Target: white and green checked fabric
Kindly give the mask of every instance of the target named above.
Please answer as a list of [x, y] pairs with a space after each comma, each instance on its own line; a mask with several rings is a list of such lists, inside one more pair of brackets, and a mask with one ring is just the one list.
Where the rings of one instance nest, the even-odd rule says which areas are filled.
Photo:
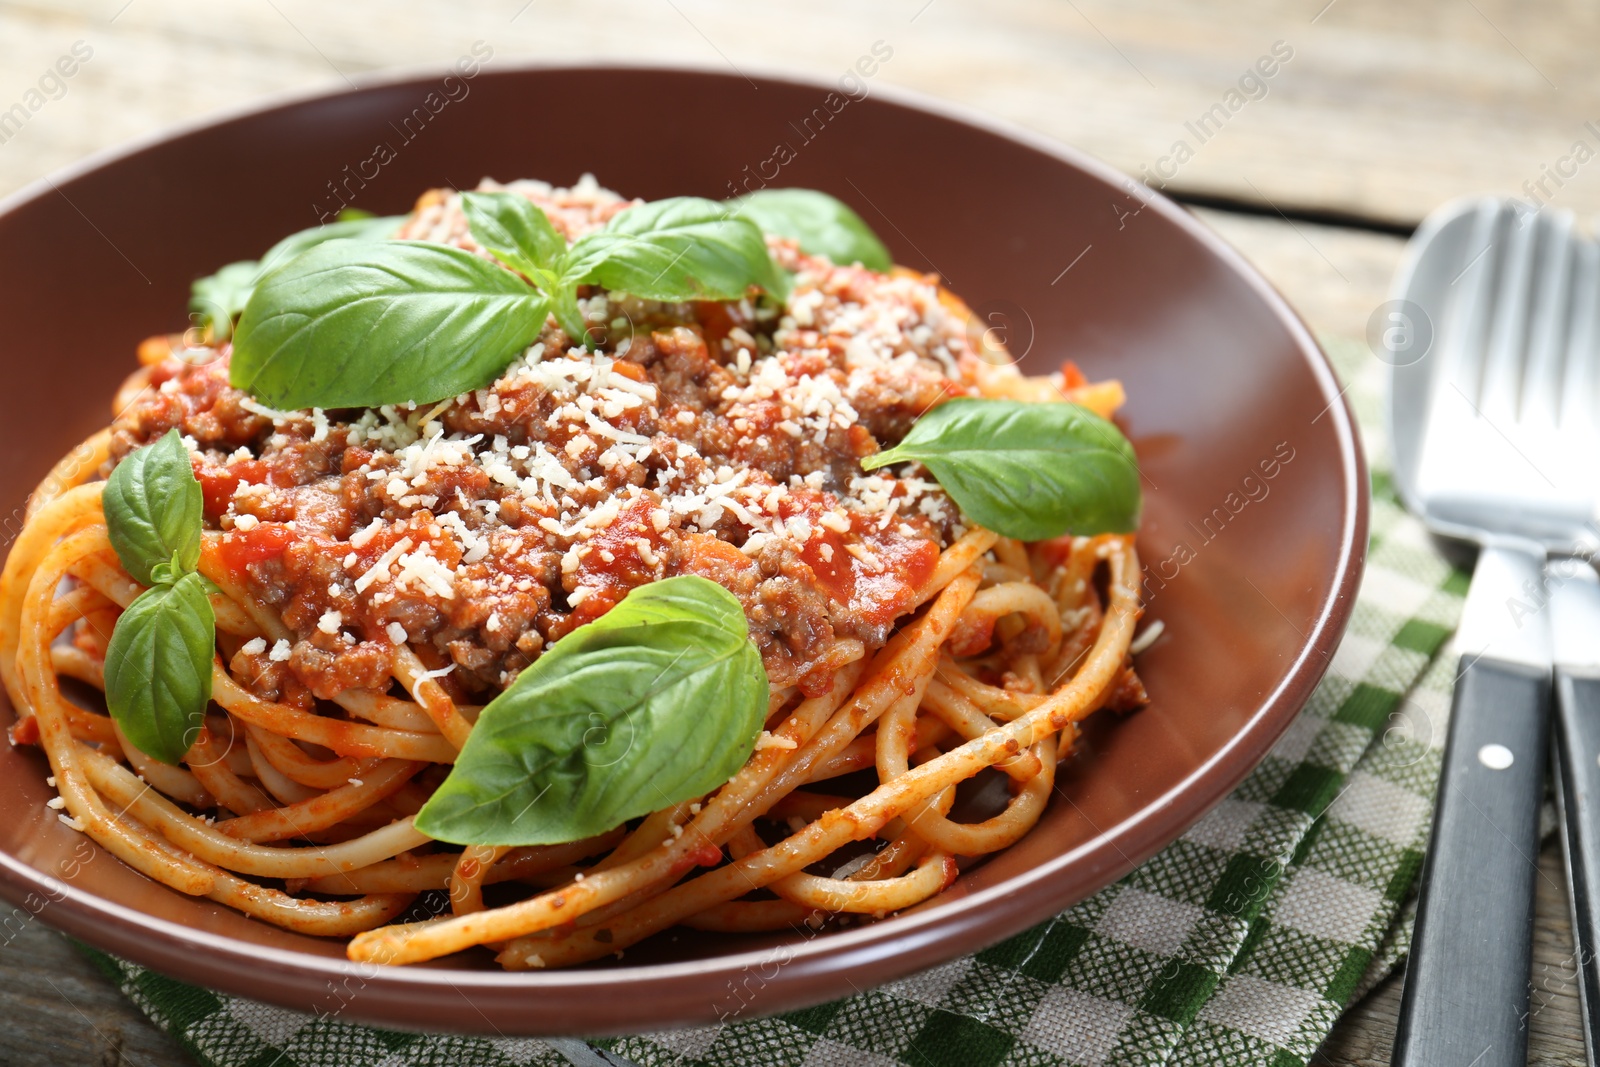
[[[1171, 846], [1118, 883], [1054, 919], [978, 954], [849, 999], [770, 1018], [739, 1019], [714, 1027], [598, 1041], [597, 1045], [646, 1067], [773, 1065], [959, 1067], [998, 1065], [1305, 1065], [1343, 1009], [1403, 957], [1410, 922], [1396, 917], [1421, 865], [1444, 736], [1455, 657], [1438, 653], [1457, 621], [1467, 580], [1433, 553], [1421, 528], [1395, 502], [1378, 424], [1382, 383], [1379, 364], [1359, 344], [1331, 339], [1326, 345], [1348, 382], [1374, 473], [1371, 549], [1351, 625], [1322, 684], [1289, 730], [1242, 786]], [[98, 957], [125, 991], [207, 1067], [377, 1067], [562, 1065], [568, 1061], [540, 1041], [403, 1034], [299, 1014], [189, 987], [123, 962]]]

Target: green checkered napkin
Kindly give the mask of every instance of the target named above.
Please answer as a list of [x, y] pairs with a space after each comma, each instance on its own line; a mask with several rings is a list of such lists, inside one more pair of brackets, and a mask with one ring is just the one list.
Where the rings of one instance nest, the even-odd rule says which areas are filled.
[[[848, 999], [771, 1018], [735, 1020], [720, 1026], [599, 1041], [597, 1045], [646, 1067], [716, 1065], [1015, 1065], [1306, 1064], [1344, 1008], [1404, 956], [1410, 922], [1396, 916], [1421, 865], [1448, 712], [1454, 657], [1437, 654], [1458, 617], [1467, 580], [1433, 553], [1420, 526], [1399, 507], [1387, 478], [1387, 453], [1378, 424], [1382, 384], [1380, 366], [1359, 343], [1328, 341], [1364, 431], [1374, 477], [1371, 548], [1350, 628], [1310, 702], [1264, 761], [1236, 791], [1170, 847], [1119, 882], [1050, 921], [978, 954]], [[409, 1034], [366, 1028], [195, 989], [124, 962], [98, 957], [126, 993], [208, 1067], [375, 1067], [564, 1065], [569, 1061], [541, 1041]]]

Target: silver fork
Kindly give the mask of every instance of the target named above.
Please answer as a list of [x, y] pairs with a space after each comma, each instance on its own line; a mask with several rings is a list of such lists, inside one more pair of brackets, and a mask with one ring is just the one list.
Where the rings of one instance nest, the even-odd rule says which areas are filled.
[[[1474, 543], [1480, 551], [1455, 644], [1460, 656], [1452, 714], [1392, 1062], [1413, 1067], [1484, 1067], [1525, 1064], [1533, 903], [1552, 676], [1551, 620], [1545, 602], [1554, 595], [1565, 647], [1584, 650], [1600, 678], [1600, 587], [1569, 566], [1546, 586], [1546, 560], [1594, 556], [1597, 459], [1600, 455], [1600, 375], [1595, 335], [1600, 249], [1576, 232], [1570, 212], [1532, 212], [1513, 200], [1481, 198], [1441, 208], [1419, 230], [1395, 283], [1400, 313], [1439, 329], [1430, 352], [1391, 347], [1390, 427], [1397, 489], [1433, 533]], [[1592, 707], [1600, 714], [1600, 685]]]

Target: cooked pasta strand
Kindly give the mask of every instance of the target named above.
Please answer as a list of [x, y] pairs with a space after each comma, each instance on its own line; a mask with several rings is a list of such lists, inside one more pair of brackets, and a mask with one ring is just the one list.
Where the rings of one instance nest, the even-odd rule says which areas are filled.
[[[293, 642], [295, 635], [273, 608], [252, 596], [223, 559], [220, 534], [204, 535], [200, 570], [213, 581], [220, 654], [212, 668], [214, 707], [181, 767], [155, 762], [129, 744], [109, 717], [75, 706], [61, 692], [59, 678], [104, 687], [104, 649], [120, 612], [143, 591], [123, 570], [107, 538], [97, 485], [85, 484], [106, 457], [110, 439], [101, 433], [61, 462], [31, 500], [29, 519], [0, 573], [0, 671], [22, 723], [16, 737], [43, 745], [72, 824], [129, 865], [185, 894], [210, 897], [255, 917], [310, 935], [348, 937], [351, 959], [404, 964], [487, 944], [510, 969], [567, 965], [613, 953], [675, 923], [722, 932], [772, 930], [821, 922], [830, 914], [883, 915], [931, 898], [957, 878], [957, 859], [1005, 849], [1037, 823], [1054, 788], [1057, 759], [1071, 749], [1079, 720], [1106, 702], [1123, 676], [1138, 615], [1138, 560], [1130, 537], [1109, 535], [1031, 547], [975, 527], [944, 549], [912, 597], [914, 610], [875, 652], [855, 638], [840, 638], [810, 662], [808, 682], [771, 689], [766, 740], [734, 778], [708, 796], [671, 805], [628, 827], [567, 845], [439, 850], [410, 820], [439, 780], [422, 772], [451, 764], [482, 709], [452, 696], [466, 691], [427, 668], [440, 654], [396, 644], [388, 672], [397, 689], [347, 688], [318, 711], [292, 695], [266, 700], [224, 665], [252, 639]], [[974, 823], [949, 818], [957, 785], [990, 767], [1010, 777], [1013, 795], [1003, 809]], [[448, 890], [451, 915], [387, 926], [422, 891]], [[850, 843], [876, 837], [885, 843], [826, 877], [805, 871]], [[879, 784], [863, 794], [808, 791], [807, 783], [873, 771]], [[484, 886], [510, 882], [536, 887], [527, 899], [497, 908], [485, 905]], [[763, 816], [792, 832], [769, 845], [754, 825]], [[1104, 600], [1095, 585], [1101, 565], [1110, 572]], [[249, 879], [281, 879], [281, 891]], [[760, 888], [777, 899], [743, 899]]]

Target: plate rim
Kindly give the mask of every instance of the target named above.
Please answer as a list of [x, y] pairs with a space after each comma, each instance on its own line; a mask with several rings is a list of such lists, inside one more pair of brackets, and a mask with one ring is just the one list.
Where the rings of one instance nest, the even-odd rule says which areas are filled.
[[[568, 1031], [528, 1018], [529, 996], [558, 989], [593, 992], [621, 984], [635, 991], [629, 1023], [604, 1032], [625, 1033], [721, 1022], [711, 1001], [697, 1011], [646, 1012], [648, 997], [688, 978], [711, 989], [776, 965], [788, 972], [784, 980], [766, 979], [734, 1016], [752, 1007], [762, 1016], [832, 999], [853, 970], [871, 964], [876, 986], [996, 943], [1099, 891], [1162, 850], [1234, 789], [1263, 759], [1319, 684], [1350, 618], [1364, 568], [1369, 516], [1367, 464], [1352, 413], [1325, 352], [1289, 302], [1226, 240], [1168, 197], [1076, 147], [971, 107], [888, 83], [874, 85], [869, 96], [996, 134], [1116, 186], [1134, 186], [1140, 199], [1233, 269], [1285, 329], [1322, 393], [1337, 441], [1342, 495], [1337, 568], [1327, 597], [1277, 688], [1258, 700], [1249, 721], [1209, 759], [1119, 825], [1001, 884], [875, 924], [834, 932], [804, 944], [742, 950], [703, 959], [589, 970], [510, 972], [370, 965], [258, 944], [183, 926], [85, 891], [0, 851], [0, 895], [23, 907], [31, 893], [45, 897], [33, 916], [96, 947], [186, 982], [303, 1011], [328, 998], [307, 982], [382, 987], [371, 997], [354, 996], [340, 1008], [350, 1020], [417, 1029], [485, 1034], [482, 1027], [450, 1025], [433, 996], [442, 985], [477, 994], [488, 1009], [504, 1003], [489, 1026], [497, 1032], [547, 1037]], [[79, 159], [0, 199], [1, 218], [87, 175], [189, 135], [317, 102], [389, 89], [442, 75], [450, 66], [424, 63], [357, 75], [353, 82], [276, 93], [160, 129]], [[515, 76], [530, 72], [601, 71], [735, 77], [712, 64], [668, 61], [506, 59], [475, 77]], [[1097, 888], [1052, 895], [1036, 886], [1108, 850], [1115, 854], [1088, 878]], [[742, 72], [758, 80], [828, 91], [836, 87], [823, 77], [778, 66], [748, 65]], [[1156, 823], [1144, 847], [1121, 849], [1119, 840]]]

